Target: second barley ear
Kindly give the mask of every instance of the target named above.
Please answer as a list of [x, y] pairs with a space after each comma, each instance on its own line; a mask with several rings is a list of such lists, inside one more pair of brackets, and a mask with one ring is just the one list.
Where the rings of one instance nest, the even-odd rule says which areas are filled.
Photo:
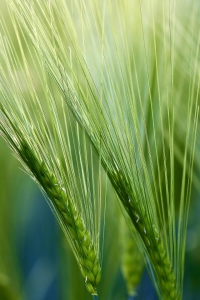
[[144, 267], [144, 259], [141, 254], [139, 250], [133, 235], [134, 233], [129, 227], [128, 225], [123, 218], [121, 222], [122, 245], [122, 252], [121, 267], [124, 279], [125, 279], [127, 289], [128, 299], [131, 299], [138, 294], [136, 291], [141, 279], [142, 274]]

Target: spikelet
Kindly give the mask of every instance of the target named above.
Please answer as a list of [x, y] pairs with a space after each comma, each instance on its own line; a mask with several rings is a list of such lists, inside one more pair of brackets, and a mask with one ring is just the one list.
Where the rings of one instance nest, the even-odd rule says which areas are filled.
[[62, 218], [63, 225], [65, 226], [69, 236], [72, 242], [78, 261], [80, 265], [81, 271], [85, 279], [85, 283], [88, 290], [93, 296], [97, 293], [96, 288], [100, 280], [101, 276], [101, 269], [96, 251], [94, 244], [81, 216], [78, 212], [76, 207], [67, 194], [65, 188], [60, 185], [56, 179], [55, 175], [47, 168], [44, 161], [40, 161], [33, 153], [32, 149], [27, 145], [25, 141], [22, 141], [20, 151], [20, 155], [23, 161], [25, 161], [28, 167], [33, 175], [37, 180], [39, 184], [45, 192], [47, 196], [52, 202], [53, 206], [58, 213]]

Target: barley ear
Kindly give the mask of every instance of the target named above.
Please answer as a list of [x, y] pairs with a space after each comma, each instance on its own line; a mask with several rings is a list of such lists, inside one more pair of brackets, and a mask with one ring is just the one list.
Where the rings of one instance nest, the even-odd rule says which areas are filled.
[[147, 256], [152, 266], [155, 273], [156, 279], [158, 284], [161, 288], [162, 292], [162, 297], [166, 294], [167, 299], [174, 300], [180, 299], [180, 294], [178, 290], [175, 277], [170, 260], [163, 245], [163, 242], [158, 228], [149, 218], [146, 211], [141, 207], [136, 205], [137, 202], [133, 197], [134, 201], [131, 198], [131, 193], [132, 192], [128, 193], [129, 189], [129, 185], [121, 171], [112, 173], [113, 183], [123, 205], [137, 232], [140, 238], [144, 244], [146, 249]]
[[126, 203], [126, 209], [132, 221], [144, 244], [146, 248], [150, 262], [153, 267], [158, 285], [162, 288], [162, 295], [163, 299], [175, 300], [179, 300], [181, 297], [177, 288], [176, 281], [171, 264], [170, 260], [163, 245], [161, 237], [157, 228], [149, 222], [147, 217], [143, 211], [143, 214], [135, 209], [131, 204], [132, 202]]
[[85, 285], [89, 292], [93, 295], [97, 295], [97, 291], [96, 289], [101, 277], [101, 269], [97, 253], [89, 232], [87, 230], [82, 217], [78, 212], [76, 207], [74, 203], [68, 196], [66, 192], [64, 187], [60, 185], [54, 174], [48, 168], [44, 161], [40, 161], [40, 159], [35, 156], [32, 150], [27, 143], [23, 140], [21, 144], [20, 156], [23, 159], [33, 175], [37, 180], [39, 184], [53, 204], [53, 206], [58, 214], [62, 219], [63, 226], [66, 228], [67, 234], [75, 251], [78, 262], [80, 266], [81, 272], [85, 279]]
[[133, 235], [134, 235], [135, 231], [134, 228], [130, 229], [128, 225], [125, 221], [123, 217], [121, 221], [122, 251], [122, 257], [121, 266], [123, 275], [126, 282], [127, 288], [127, 290], [129, 297], [133, 297], [137, 294], [136, 289], [140, 281], [144, 266], [144, 258], [140, 252]]

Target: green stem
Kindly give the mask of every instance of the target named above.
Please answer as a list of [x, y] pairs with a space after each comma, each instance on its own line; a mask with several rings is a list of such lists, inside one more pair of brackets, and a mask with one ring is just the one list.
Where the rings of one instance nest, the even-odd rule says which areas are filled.
[[98, 295], [93, 295], [93, 300], [98, 300]]

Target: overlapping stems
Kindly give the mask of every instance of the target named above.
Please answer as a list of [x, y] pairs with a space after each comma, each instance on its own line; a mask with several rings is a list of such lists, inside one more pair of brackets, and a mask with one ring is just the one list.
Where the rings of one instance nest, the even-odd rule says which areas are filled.
[[[184, 154], [184, 141], [181, 137], [186, 135], [187, 126], [185, 126], [185, 121], [187, 117], [188, 108], [191, 103], [188, 99], [193, 99], [199, 105], [200, 65], [200, 54], [199, 47], [200, 45], [199, 16], [200, 7], [197, 1], [186, 1], [185, 5], [181, 8], [177, 4], [177, 18], [172, 20], [175, 32], [173, 40], [173, 55], [175, 63], [174, 65], [173, 76], [174, 80], [173, 91], [176, 99], [174, 112], [175, 114], [175, 136], [176, 142], [174, 150], [178, 160], [182, 163]], [[194, 160], [193, 181], [196, 187], [199, 189], [199, 172], [200, 168], [199, 159], [199, 151], [200, 147], [199, 142], [199, 125], [197, 129], [196, 148], [194, 156]], [[156, 25], [158, 29], [156, 38], [162, 43], [162, 35], [164, 34], [169, 37], [170, 32], [169, 32], [168, 28], [164, 28], [162, 33], [158, 18]], [[189, 135], [188, 151], [192, 151], [192, 135]], [[165, 133], [166, 143], [169, 143], [167, 130]], [[166, 43], [168, 53], [170, 50], [170, 45]], [[178, 117], [182, 114], [182, 118]], [[187, 24], [191, 24], [188, 27]]]
[[[101, 256], [100, 241], [103, 231], [103, 227], [100, 223], [102, 218], [102, 201], [107, 191], [102, 192], [101, 181], [101, 157], [95, 158], [93, 149], [88, 145], [84, 131], [72, 120], [61, 98], [56, 104], [54, 89], [41, 64], [37, 64], [37, 55], [33, 60], [36, 67], [30, 70], [31, 66], [27, 61], [24, 50], [20, 48], [20, 56], [10, 41], [6, 26], [2, 22], [1, 26], [0, 53], [1, 60], [0, 79], [0, 132], [28, 173], [39, 186], [58, 220], [73, 250], [84, 278], [87, 289], [97, 299], [97, 288], [101, 275]], [[43, 87], [42, 91], [38, 92], [35, 78], [32, 70], [41, 76]], [[19, 47], [22, 46], [22, 40], [13, 20], [13, 25], [16, 31]], [[94, 162], [96, 167], [94, 171]]]
[[[180, 94], [176, 92], [176, 83], [174, 79], [175, 57], [175, 41], [180, 37], [176, 28], [177, 9], [179, 1], [151, 1], [147, 2], [123, 0], [117, 2], [113, 1], [63, 1], [10, 1], [10, 7], [14, 14], [20, 30], [29, 36], [42, 63], [76, 120], [84, 129], [97, 153], [101, 153], [101, 162], [136, 229], [143, 246], [141, 250], [145, 254], [154, 283], [160, 299], [181, 299], [182, 293], [186, 228], [190, 197], [196, 131], [198, 111], [197, 102], [199, 90], [195, 96], [186, 85], [189, 92], [186, 98], [187, 105], [184, 129], [185, 134], [181, 138], [183, 145], [183, 172], [181, 176], [181, 189], [179, 199], [175, 199], [174, 193], [176, 184], [174, 159], [176, 146], [176, 132], [177, 104], [181, 105]], [[160, 16], [161, 42], [156, 39], [157, 30], [155, 20]], [[189, 77], [196, 76], [192, 73]]]

